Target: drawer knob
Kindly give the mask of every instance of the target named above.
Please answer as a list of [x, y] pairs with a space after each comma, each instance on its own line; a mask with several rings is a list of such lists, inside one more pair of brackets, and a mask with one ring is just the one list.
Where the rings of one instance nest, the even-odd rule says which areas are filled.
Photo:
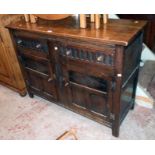
[[49, 78], [48, 81], [49, 82], [53, 81], [53, 78]]
[[57, 45], [56, 47], [55, 45], [54, 50], [57, 51], [58, 49]]
[[66, 55], [70, 55], [71, 54], [71, 50], [67, 50], [66, 53]]
[[53, 76], [48, 79], [48, 82], [51, 82], [56, 79], [56, 75], [54, 73]]
[[69, 82], [66, 82], [65, 85], [66, 88], [69, 84]]
[[36, 47], [37, 48], [41, 48], [41, 44], [37, 44]]
[[97, 56], [97, 61], [102, 62], [104, 58], [103, 56], [99, 56], [98, 58]]
[[17, 39], [17, 44], [21, 44], [22, 42], [22, 40], [20, 38], [18, 41]]
[[122, 74], [117, 74], [117, 77], [122, 77]]

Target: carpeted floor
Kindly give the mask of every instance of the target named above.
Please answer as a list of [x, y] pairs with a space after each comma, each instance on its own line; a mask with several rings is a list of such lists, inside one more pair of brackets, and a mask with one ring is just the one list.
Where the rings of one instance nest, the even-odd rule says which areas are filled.
[[32, 99], [27, 96], [23, 98], [16, 93], [0, 85], [0, 140], [7, 139], [12, 139], [22, 140], [26, 139], [39, 140], [43, 139], [46, 140], [54, 140], [64, 132], [72, 128], [77, 128], [77, 135], [78, 139], [83, 140], [95, 140], [118, 139], [155, 139], [155, 110], [145, 108], [138, 106], [136, 106], [134, 111], [130, 111], [121, 126], [120, 130], [120, 134], [119, 138], [116, 138], [111, 135], [111, 129], [72, 112], [38, 97]]

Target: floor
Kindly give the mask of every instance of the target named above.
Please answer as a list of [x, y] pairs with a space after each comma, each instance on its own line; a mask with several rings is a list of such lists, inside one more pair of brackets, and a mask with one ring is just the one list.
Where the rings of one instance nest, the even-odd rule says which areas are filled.
[[149, 109], [138, 106], [136, 106], [134, 110], [129, 112], [127, 116], [122, 124], [120, 128], [120, 134], [119, 138], [116, 138], [111, 135], [111, 129], [77, 114], [63, 108], [47, 101], [36, 96], [32, 99], [27, 96], [25, 97], [21, 97], [16, 93], [11, 90], [0, 85], [0, 140], [13, 140], [15, 139], [20, 140], [24, 140], [28, 139], [33, 140], [54, 140], [64, 132], [74, 127], [77, 131], [77, 135], [78, 139], [83, 140], [101, 140], [114, 139], [112, 140], [119, 139], [155, 139], [155, 109]]
[[155, 61], [149, 60], [145, 62], [144, 66], [140, 69], [139, 76], [139, 83], [143, 89], [149, 93], [153, 98], [155, 101], [155, 72], [154, 68], [155, 64]]

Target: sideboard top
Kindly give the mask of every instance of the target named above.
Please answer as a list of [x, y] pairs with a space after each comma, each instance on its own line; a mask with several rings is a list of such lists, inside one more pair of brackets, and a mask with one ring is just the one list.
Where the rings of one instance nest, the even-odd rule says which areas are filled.
[[141, 30], [143, 30], [144, 26], [146, 25], [146, 21], [141, 21], [143, 20], [137, 21], [133, 20], [113, 19], [109, 19], [107, 24], [105, 25], [101, 25], [101, 29], [95, 29], [94, 23], [87, 22], [87, 28], [83, 29], [79, 27], [79, 20], [75, 17], [69, 17], [65, 19], [58, 21], [50, 21], [40, 20], [35, 24], [27, 23], [23, 20], [13, 23], [7, 26], [7, 28], [11, 29], [28, 31], [30, 32], [34, 32], [44, 34], [60, 36], [65, 37], [75, 38], [85, 40], [99, 41], [105, 43], [127, 46]]

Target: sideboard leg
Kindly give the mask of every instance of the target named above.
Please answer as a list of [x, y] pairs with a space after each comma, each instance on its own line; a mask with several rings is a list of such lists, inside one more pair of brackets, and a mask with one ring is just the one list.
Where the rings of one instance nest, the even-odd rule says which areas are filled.
[[119, 137], [119, 127], [114, 127], [116, 128], [112, 128], [112, 135], [116, 137]]
[[28, 92], [30, 98], [34, 98], [34, 94], [30, 92]]
[[118, 122], [119, 121], [114, 121], [112, 127], [112, 135], [116, 137], [119, 137], [119, 130], [120, 126]]
[[135, 104], [135, 100], [134, 98], [131, 104], [132, 104], [132, 105], [130, 109], [133, 110], [134, 110]]

